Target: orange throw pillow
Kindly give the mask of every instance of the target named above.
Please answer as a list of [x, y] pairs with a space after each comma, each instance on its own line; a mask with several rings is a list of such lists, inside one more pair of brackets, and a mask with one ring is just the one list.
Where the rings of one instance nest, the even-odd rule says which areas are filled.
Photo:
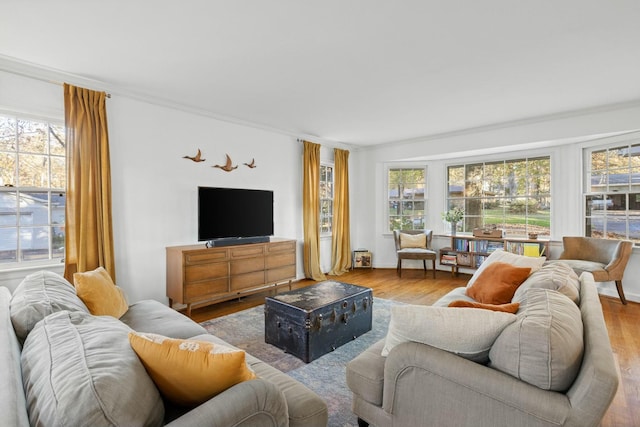
[[517, 303], [499, 304], [500, 305], [492, 304], [483, 304], [481, 303], [462, 300], [455, 300], [450, 303], [448, 307], [468, 308], [472, 308], [485, 309], [494, 311], [512, 313], [514, 314], [518, 311], [520, 304], [516, 302]]
[[510, 303], [517, 289], [527, 278], [531, 271], [531, 267], [516, 267], [510, 264], [499, 262], [495, 262], [487, 266], [471, 287], [467, 288], [466, 295], [483, 304], [503, 304]]

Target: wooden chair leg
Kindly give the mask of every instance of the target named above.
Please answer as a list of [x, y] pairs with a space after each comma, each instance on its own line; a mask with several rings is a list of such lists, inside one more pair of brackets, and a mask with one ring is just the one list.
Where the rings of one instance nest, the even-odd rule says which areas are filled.
[[426, 275], [427, 268], [426, 265], [426, 259], [423, 259], [423, 268]]
[[434, 258], [432, 261], [432, 274], [434, 280], [436, 277], [436, 261]]
[[401, 276], [401, 264], [402, 262], [400, 257], [398, 260], [397, 267], [397, 271], [399, 275], [400, 278]]
[[619, 297], [623, 305], [626, 305], [627, 303], [624, 293], [621, 280], [617, 280], [615, 281], [617, 290]]

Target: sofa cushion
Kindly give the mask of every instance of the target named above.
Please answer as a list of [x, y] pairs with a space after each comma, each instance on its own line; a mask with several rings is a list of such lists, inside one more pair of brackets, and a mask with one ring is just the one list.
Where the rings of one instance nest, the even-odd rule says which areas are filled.
[[526, 279], [529, 275], [531, 271], [531, 267], [519, 267], [500, 262], [494, 262], [483, 270], [473, 285], [467, 288], [467, 295], [476, 301], [485, 304], [505, 304], [511, 301], [516, 290]]
[[250, 370], [246, 363], [244, 351], [207, 341], [174, 339], [155, 334], [129, 332], [129, 340], [131, 345], [157, 386], [165, 397], [175, 403], [185, 406], [194, 406], [202, 403], [238, 383], [256, 378], [254, 372]]
[[477, 302], [462, 300], [454, 300], [447, 306], [454, 308], [474, 308], [483, 309], [502, 312], [511, 313], [515, 314], [518, 310], [520, 305], [519, 303], [493, 304], [485, 304]]
[[142, 300], [131, 305], [128, 310], [119, 320], [124, 323], [137, 332], [142, 332], [153, 333], [173, 338], [180, 338], [184, 339], [207, 333], [206, 329], [188, 317], [165, 305], [155, 300]]
[[11, 320], [16, 334], [20, 340], [24, 341], [29, 333], [37, 323], [49, 314], [64, 310], [89, 313], [88, 309], [76, 293], [76, 289], [68, 281], [58, 274], [48, 271], [40, 271], [26, 276], [14, 291], [10, 304]]
[[566, 262], [556, 262], [546, 264], [539, 270], [531, 274], [520, 287], [518, 287], [511, 302], [518, 302], [522, 303], [527, 290], [534, 288], [540, 288], [558, 291], [566, 296], [577, 304], [579, 303], [579, 292], [580, 282], [578, 277], [572, 268]]
[[510, 264], [517, 267], [531, 267], [531, 274], [541, 268], [547, 258], [543, 257], [532, 257], [519, 255], [503, 250], [496, 250], [490, 254], [487, 258], [474, 273], [467, 284], [467, 287], [471, 287], [482, 273], [487, 268], [494, 262], [500, 262]]
[[426, 249], [426, 234], [422, 233], [413, 235], [414, 234], [400, 233], [400, 249], [411, 248], [421, 248]]
[[580, 310], [573, 301], [559, 292], [546, 289], [534, 288], [528, 290], [524, 297], [526, 304], [517, 315], [517, 320], [505, 328], [495, 341], [490, 351], [490, 366], [544, 390], [565, 391], [571, 386], [581, 366], [583, 351], [583, 326]]
[[122, 289], [115, 285], [109, 273], [103, 267], [99, 267], [92, 271], [74, 273], [73, 278], [78, 295], [88, 308], [92, 315], [108, 315], [119, 319], [128, 310], [128, 304]]
[[465, 358], [482, 363], [487, 361], [490, 348], [496, 338], [506, 326], [512, 323], [517, 319], [515, 314], [468, 308], [455, 308], [412, 305], [392, 306], [389, 328], [385, 341], [385, 345], [381, 354], [386, 357], [393, 347], [404, 342], [417, 342], [430, 345], [459, 355]]
[[109, 316], [95, 316], [82, 312], [61, 311], [48, 316], [36, 325], [25, 341], [21, 357], [24, 387], [31, 425], [56, 426], [89, 425], [150, 426], [163, 425], [164, 407], [159, 393], [129, 343], [127, 334], [132, 330], [121, 322]]

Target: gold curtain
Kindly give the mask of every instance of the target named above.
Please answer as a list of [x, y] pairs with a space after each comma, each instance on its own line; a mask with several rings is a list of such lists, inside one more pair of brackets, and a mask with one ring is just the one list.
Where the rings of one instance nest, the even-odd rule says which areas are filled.
[[111, 184], [108, 136], [106, 112], [106, 93], [99, 92], [64, 84], [64, 95], [67, 166], [67, 193], [65, 231], [65, 278], [73, 283], [73, 273], [93, 270], [100, 266], [104, 267], [115, 282], [115, 271], [111, 209]]
[[349, 150], [334, 149], [335, 166], [334, 187], [333, 221], [332, 226], [332, 268], [329, 274], [338, 275], [345, 273], [351, 268], [352, 262], [351, 257], [350, 232], [349, 180], [348, 167]]
[[319, 213], [320, 208], [319, 191], [320, 157], [320, 145], [312, 143], [307, 141], [303, 141], [304, 148], [303, 165], [303, 226], [304, 230], [303, 261], [305, 277], [318, 281], [327, 279], [320, 268]]

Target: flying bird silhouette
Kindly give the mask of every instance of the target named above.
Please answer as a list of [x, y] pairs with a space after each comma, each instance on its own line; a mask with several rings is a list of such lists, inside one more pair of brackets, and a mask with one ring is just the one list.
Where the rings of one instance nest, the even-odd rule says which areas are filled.
[[232, 166], [232, 162], [231, 159], [227, 153], [226, 155], [226, 161], [225, 165], [214, 165], [213, 167], [222, 169], [223, 170], [227, 172], [229, 172], [235, 169], [237, 169], [238, 166]]
[[251, 163], [245, 163], [243, 164], [250, 168], [254, 168], [256, 167], [255, 163], [255, 159], [252, 159]]
[[201, 151], [199, 148], [195, 157], [187, 156], [183, 156], [183, 158], [193, 160], [191, 161], [198, 162], [204, 162], [206, 159], [201, 158]]

